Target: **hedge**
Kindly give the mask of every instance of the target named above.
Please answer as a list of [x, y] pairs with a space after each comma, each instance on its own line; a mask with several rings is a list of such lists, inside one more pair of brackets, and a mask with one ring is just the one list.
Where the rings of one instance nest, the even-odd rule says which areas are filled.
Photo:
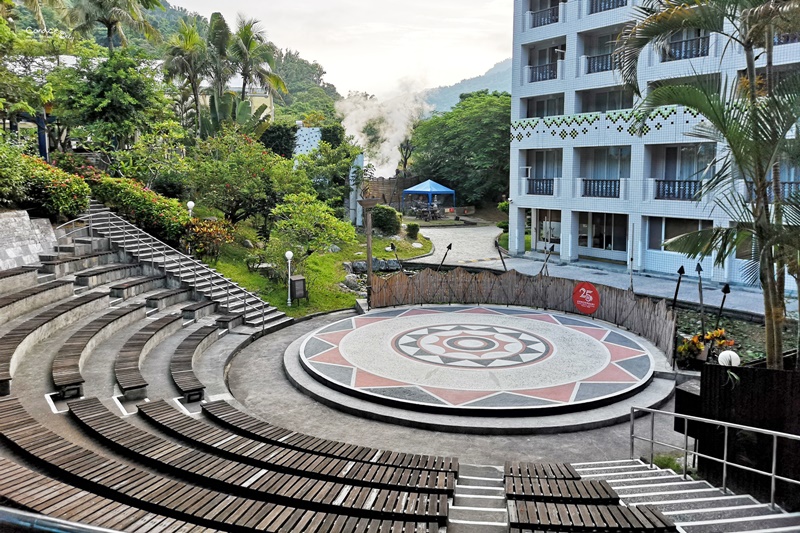
[[68, 173], [49, 164], [41, 159], [23, 155], [22, 159], [24, 171], [27, 177], [26, 202], [42, 208], [50, 218], [55, 219], [61, 217], [74, 218], [86, 212], [89, 206], [90, 189], [83, 177]]

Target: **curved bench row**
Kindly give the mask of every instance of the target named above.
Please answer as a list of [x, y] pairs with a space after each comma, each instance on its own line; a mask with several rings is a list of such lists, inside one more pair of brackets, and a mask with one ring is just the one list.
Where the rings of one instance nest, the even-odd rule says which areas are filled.
[[38, 267], [32, 266], [22, 266], [0, 271], [0, 295], [11, 293], [36, 285], [38, 278]]
[[202, 448], [221, 456], [270, 470], [311, 477], [317, 479], [374, 487], [440, 493], [452, 495], [456, 479], [452, 472], [445, 472], [361, 463], [293, 449], [278, 445], [271, 445], [226, 431], [183, 414], [164, 400], [139, 404], [139, 412], [162, 431], [175, 435], [197, 448]]
[[75, 277], [75, 284], [81, 286], [86, 286], [91, 288], [114, 281], [142, 274], [143, 266], [139, 263], [124, 263], [120, 264], [112, 264], [80, 272]]
[[0, 323], [4, 323], [7, 321], [20, 316], [34, 309], [48, 305], [72, 296], [74, 292], [73, 282], [59, 280], [29, 287], [14, 293], [6, 294], [0, 298]]
[[174, 443], [130, 424], [111, 412], [96, 398], [69, 401], [70, 412], [90, 431], [139, 460], [149, 463], [159, 470], [192, 479], [206, 486], [216, 486], [225, 491], [233, 491], [249, 497], [296, 507], [302, 507], [340, 514], [348, 514], [370, 518], [389, 518], [406, 521], [440, 521], [443, 526], [447, 515], [447, 496], [400, 490], [376, 489], [276, 472], [221, 457]]
[[48, 336], [53, 332], [98, 310], [108, 306], [109, 302], [109, 293], [87, 293], [64, 302], [27, 320], [0, 338], [0, 396], [10, 394], [10, 385], [17, 363], [20, 354], [24, 353], [30, 347]]
[[128, 299], [134, 296], [159, 288], [163, 288], [166, 281], [166, 276], [162, 275], [155, 275], [138, 278], [122, 283], [114, 285], [110, 287], [111, 296], [114, 298]]
[[123, 394], [128, 399], [141, 399], [146, 396], [148, 383], [141, 374], [140, 367], [142, 361], [151, 350], [165, 338], [182, 328], [181, 316], [176, 315], [168, 315], [152, 322], [143, 327], [129, 339], [118, 353], [115, 359], [114, 369], [115, 379]]
[[172, 355], [170, 363], [170, 373], [173, 381], [187, 402], [203, 400], [205, 387], [196, 376], [193, 369], [193, 358], [217, 340], [218, 336], [218, 328], [214, 326], [205, 326], [196, 330], [183, 340]]
[[402, 453], [361, 446], [319, 438], [295, 432], [268, 423], [253, 417], [237, 409], [227, 402], [222, 400], [203, 404], [202, 410], [213, 419], [236, 432], [260, 441], [327, 456], [362, 462], [417, 469], [452, 472], [457, 476], [458, 470], [458, 458], [452, 457], [434, 456]]

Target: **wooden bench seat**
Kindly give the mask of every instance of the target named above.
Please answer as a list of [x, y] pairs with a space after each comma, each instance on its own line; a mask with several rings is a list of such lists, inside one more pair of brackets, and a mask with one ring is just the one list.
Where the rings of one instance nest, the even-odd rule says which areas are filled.
[[139, 404], [139, 412], [163, 431], [177, 436], [190, 443], [193, 447], [202, 448], [224, 457], [275, 471], [358, 485], [438, 493], [453, 494], [455, 478], [452, 472], [422, 470], [360, 463], [354, 464], [348, 460], [323, 456], [310, 452], [295, 450], [277, 445], [268, 445], [197, 420], [182, 413], [164, 400]]
[[141, 373], [140, 366], [143, 359], [159, 342], [182, 327], [181, 317], [177, 315], [167, 315], [149, 323], [130, 337], [115, 358], [114, 370], [116, 382], [127, 399], [141, 399], [145, 397], [148, 384]]
[[0, 323], [4, 323], [40, 307], [46, 306], [73, 295], [74, 291], [72, 282], [60, 280], [26, 288], [20, 291], [0, 296]]
[[210, 300], [204, 300], [189, 305], [182, 308], [182, 315], [185, 320], [195, 320], [213, 314], [217, 308], [217, 302]]
[[567, 463], [538, 463], [514, 461], [506, 461], [504, 467], [504, 475], [507, 477], [521, 477], [551, 479], [573, 480], [577, 480], [581, 477], [571, 465]]
[[134, 503], [153, 512], [195, 524], [227, 531], [243, 531], [341, 533], [359, 532], [376, 533], [393, 532], [438, 533], [440, 523], [432, 521], [409, 522], [342, 514], [330, 514], [316, 510], [301, 509], [240, 496], [238, 490], [231, 494], [169, 478], [138, 467], [111, 459], [79, 446], [50, 431], [26, 412], [16, 397], [0, 398], [0, 436], [16, 450], [35, 461], [69, 479], [70, 483], [80, 484], [92, 491], [125, 503]]
[[194, 331], [180, 343], [171, 356], [170, 365], [170, 373], [173, 381], [187, 402], [199, 401], [203, 399], [205, 387], [196, 376], [193, 369], [193, 358], [218, 339], [218, 328], [214, 326], [204, 326]]
[[208, 402], [201, 406], [204, 412], [216, 421], [240, 434], [265, 442], [291, 448], [354, 461], [418, 469], [452, 472], [458, 477], [458, 459], [454, 457], [434, 456], [415, 454], [409, 454], [361, 446], [310, 436], [267, 423], [244, 413], [225, 401]]
[[127, 505], [67, 484], [39, 473], [19, 464], [4, 458], [0, 458], [0, 470], [3, 474], [0, 480], [0, 498], [13, 507], [26, 511], [38, 513], [54, 518], [130, 533], [144, 533], [154, 531], [179, 531], [195, 533], [215, 533], [217, 530], [194, 525]]
[[263, 468], [226, 459], [172, 442], [132, 425], [111, 412], [96, 398], [69, 401], [70, 412], [86, 427], [112, 445], [163, 472], [168, 472], [195, 480], [203, 485], [291, 506], [366, 517], [413, 521], [438, 521], [444, 525], [447, 514], [447, 496], [443, 494], [431, 494], [395, 489], [391, 490], [357, 486], [269, 471]]
[[633, 507], [609, 505], [567, 504], [508, 500], [509, 523], [512, 528], [537, 531], [560, 531], [595, 533], [624, 533], [642, 532], [665, 533], [678, 531], [675, 524], [655, 508], [644, 505]]
[[180, 288], [176, 289], [169, 289], [148, 297], [146, 299], [147, 306], [151, 308], [163, 309], [170, 306], [190, 299], [192, 295], [192, 289], [184, 288]]
[[505, 491], [508, 499], [516, 499], [565, 503], [619, 504], [619, 497], [606, 480], [593, 480], [589, 481], [573, 480], [559, 480], [543, 478], [517, 477], [509, 476], [505, 478]]
[[158, 288], [162, 288], [166, 281], [166, 276], [161, 275], [149, 276], [142, 277], [122, 283], [114, 285], [110, 287], [111, 296], [115, 298], [120, 298], [127, 299], [132, 297]]
[[16, 292], [29, 287], [36, 286], [38, 277], [38, 266], [21, 266], [15, 268], [0, 270], [0, 295]]
[[84, 380], [81, 374], [82, 361], [94, 348], [98, 344], [109, 337], [115, 332], [129, 324], [145, 317], [145, 304], [139, 304], [115, 309], [85, 325], [66, 340], [57, 353], [52, 364], [52, 377], [54, 385], [58, 388], [60, 397], [63, 399], [81, 396]]
[[138, 263], [116, 263], [83, 271], [75, 275], [75, 284], [81, 286], [94, 287], [128, 277], [141, 275], [142, 271], [142, 265]]
[[108, 305], [108, 293], [94, 292], [84, 294], [66, 301], [29, 319], [7, 333], [0, 338], [0, 396], [10, 394], [10, 383], [17, 365], [18, 359], [29, 347], [38, 342], [54, 331], [67, 325], [95, 311]]

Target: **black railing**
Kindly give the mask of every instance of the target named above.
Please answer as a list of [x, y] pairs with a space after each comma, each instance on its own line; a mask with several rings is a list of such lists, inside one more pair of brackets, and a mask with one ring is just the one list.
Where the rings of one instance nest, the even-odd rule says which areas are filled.
[[529, 66], [529, 81], [530, 83], [555, 79], [557, 78], [557, 62], [536, 66]]
[[786, 33], [788, 34], [774, 35], [774, 45], [794, 44], [800, 42], [800, 33]]
[[554, 178], [545, 179], [547, 178], [532, 178], [527, 180], [527, 194], [532, 195], [541, 195], [552, 196], [554, 189]]
[[530, 27], [534, 28], [559, 22], [559, 5], [542, 10], [529, 12], [530, 22]]
[[620, 180], [588, 179], [583, 179], [582, 196], [584, 197], [607, 198], [619, 198], [620, 194]]
[[702, 181], [666, 180], [655, 180], [656, 186], [655, 199], [666, 200], [672, 200], [691, 201], [699, 199], [699, 195], [701, 188]]
[[610, 71], [616, 68], [616, 62], [612, 53], [593, 56], [589, 56], [587, 59], [587, 74], [599, 72]]
[[627, 0], [590, 0], [590, 9], [589, 13], [592, 14], [627, 6]]
[[[800, 182], [790, 181], [780, 181], [780, 189], [781, 199], [785, 199], [793, 195], [800, 193]], [[755, 191], [752, 183], [747, 183], [747, 199], [751, 202], [755, 200]], [[774, 191], [772, 182], [767, 182], [767, 197], [770, 202], [774, 202]]]
[[709, 56], [709, 45], [710, 41], [709, 36], [702, 37], [684, 40], [670, 43], [667, 49], [662, 55], [662, 62]]

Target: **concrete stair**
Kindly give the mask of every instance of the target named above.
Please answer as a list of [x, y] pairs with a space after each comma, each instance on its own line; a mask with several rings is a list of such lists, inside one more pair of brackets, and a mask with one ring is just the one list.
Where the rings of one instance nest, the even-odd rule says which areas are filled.
[[504, 489], [502, 468], [493, 466], [461, 464], [459, 468], [459, 477], [456, 484], [453, 502], [450, 506], [447, 527], [447, 533], [506, 533], [508, 529], [508, 514]]
[[800, 532], [800, 513], [787, 513], [780, 509], [759, 502], [749, 495], [736, 495], [730, 492], [725, 492], [701, 480], [684, 479], [681, 474], [649, 465], [637, 460], [624, 460], [593, 463], [572, 463], [583, 479], [606, 479], [619, 495], [623, 504], [631, 506], [645, 504], [653, 506], [676, 522], [680, 532], [689, 533], [766, 532]]

